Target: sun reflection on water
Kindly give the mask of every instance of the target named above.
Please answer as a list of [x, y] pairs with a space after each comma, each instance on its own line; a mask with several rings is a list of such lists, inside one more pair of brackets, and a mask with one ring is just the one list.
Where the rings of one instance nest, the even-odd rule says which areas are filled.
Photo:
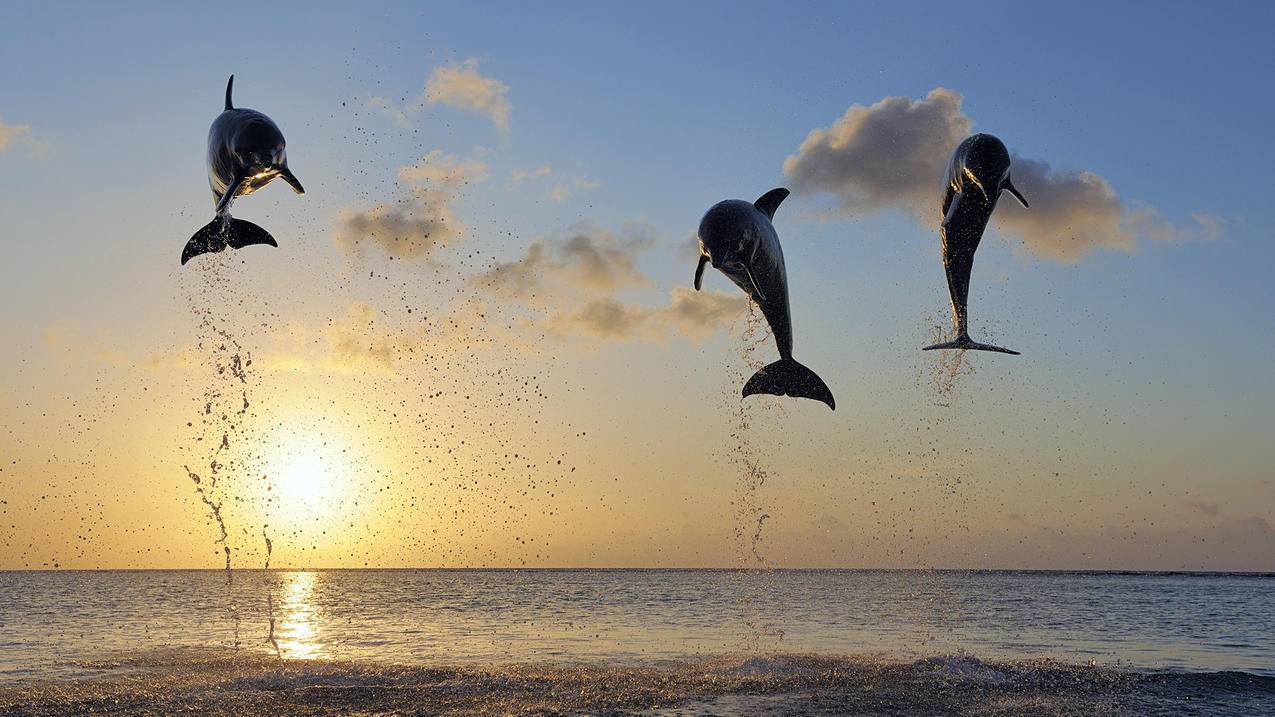
[[283, 581], [275, 616], [276, 626], [273, 634], [281, 656], [290, 659], [314, 659], [327, 656], [320, 638], [315, 600], [315, 589], [320, 576], [313, 572], [293, 572], [287, 574]]

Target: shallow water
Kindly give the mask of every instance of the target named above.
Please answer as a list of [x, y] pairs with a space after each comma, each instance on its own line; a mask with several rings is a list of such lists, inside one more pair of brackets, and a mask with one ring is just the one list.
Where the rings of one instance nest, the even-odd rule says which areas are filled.
[[1243, 575], [889, 571], [421, 570], [417, 571], [236, 571], [230, 592], [221, 571], [0, 573], [0, 711], [11, 714], [170, 713], [354, 714], [556, 712], [687, 714], [1023, 714], [1249, 714], [1275, 711], [1275, 576]]

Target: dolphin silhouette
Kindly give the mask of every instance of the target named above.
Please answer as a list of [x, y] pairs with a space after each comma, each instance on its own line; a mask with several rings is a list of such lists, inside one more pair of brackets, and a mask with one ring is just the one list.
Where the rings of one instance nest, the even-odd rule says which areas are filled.
[[926, 346], [923, 350], [944, 349], [972, 349], [1019, 355], [1016, 351], [973, 341], [968, 334], [967, 317], [968, 290], [975, 252], [1002, 190], [1009, 191], [1026, 209], [1028, 202], [1010, 181], [1010, 155], [1001, 140], [989, 134], [975, 134], [962, 141], [955, 151], [948, 166], [942, 210], [943, 217], [940, 230], [944, 265], [947, 278], [957, 338], [953, 341]]
[[205, 253], [221, 251], [228, 247], [238, 249], [252, 244], [278, 245], [273, 237], [262, 228], [248, 221], [233, 218], [228, 211], [235, 197], [251, 194], [277, 177], [283, 178], [297, 194], [304, 194], [304, 188], [288, 168], [284, 137], [276, 124], [262, 112], [244, 108], [235, 108], [232, 103], [233, 74], [226, 85], [225, 109], [213, 122], [209, 130], [207, 159], [209, 183], [214, 197], [216, 217], [190, 238], [183, 251], [180, 262], [184, 265], [192, 257]]
[[725, 200], [711, 207], [701, 220], [698, 233], [701, 254], [694, 278], [695, 289], [700, 290], [705, 265], [710, 262], [745, 292], [760, 308], [772, 330], [781, 358], [757, 371], [747, 382], [742, 391], [744, 397], [754, 394], [786, 395], [822, 401], [835, 411], [835, 400], [829, 388], [815, 373], [792, 358], [792, 330], [785, 263], [778, 236], [772, 223], [773, 216], [780, 203], [790, 194], [786, 188], [775, 188], [752, 203], [741, 200]]

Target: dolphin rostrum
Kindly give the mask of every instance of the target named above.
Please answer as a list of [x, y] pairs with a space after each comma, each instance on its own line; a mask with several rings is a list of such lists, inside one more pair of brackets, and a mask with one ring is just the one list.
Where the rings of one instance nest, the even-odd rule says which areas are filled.
[[251, 109], [233, 107], [231, 99], [234, 75], [230, 75], [226, 89], [224, 110], [214, 121], [209, 130], [207, 158], [209, 182], [214, 198], [216, 217], [190, 238], [181, 255], [181, 264], [200, 254], [221, 251], [228, 247], [236, 249], [255, 244], [277, 245], [273, 237], [262, 228], [250, 222], [231, 217], [229, 210], [235, 197], [249, 194], [261, 188], [277, 177], [283, 178], [297, 194], [304, 194], [304, 188], [287, 166], [285, 140], [277, 125], [266, 115]]
[[990, 134], [976, 134], [965, 139], [955, 150], [948, 167], [942, 210], [943, 217], [940, 231], [943, 257], [957, 336], [953, 341], [927, 346], [922, 350], [943, 349], [973, 349], [1020, 355], [1017, 351], [972, 341], [968, 333], [967, 316], [968, 289], [975, 252], [1002, 190], [1009, 191], [1026, 209], [1028, 202], [1013, 185], [1010, 178], [1010, 156], [1003, 142]]
[[786, 271], [782, 249], [772, 221], [776, 209], [789, 194], [788, 189], [778, 188], [768, 192], [753, 203], [740, 200], [725, 200], [711, 207], [701, 220], [698, 233], [701, 254], [694, 278], [695, 289], [700, 290], [706, 262], [720, 270], [747, 294], [760, 308], [772, 330], [781, 358], [757, 371], [747, 382], [742, 391], [743, 396], [758, 394], [784, 395], [820, 400], [835, 410], [835, 400], [829, 388], [815, 373], [792, 358], [792, 332]]

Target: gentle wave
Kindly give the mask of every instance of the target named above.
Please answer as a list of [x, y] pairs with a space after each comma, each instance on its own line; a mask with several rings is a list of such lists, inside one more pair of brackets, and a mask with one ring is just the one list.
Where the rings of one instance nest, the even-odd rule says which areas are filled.
[[886, 714], [1087, 715], [1254, 714], [1275, 712], [1275, 678], [1238, 672], [1155, 672], [1123, 670], [1045, 660], [1011, 661], [982, 660], [970, 655], [938, 656], [902, 661], [876, 656], [838, 656], [805, 654], [727, 655], [683, 661], [664, 660], [638, 664], [573, 663], [470, 664], [411, 666], [344, 660], [285, 660], [256, 653], [209, 648], [154, 649], [72, 664], [81, 677], [63, 680], [33, 680], [0, 689], [0, 715], [74, 715], [106, 712], [123, 715], [199, 714], [346, 715], [420, 714], [475, 715], [518, 714]]

